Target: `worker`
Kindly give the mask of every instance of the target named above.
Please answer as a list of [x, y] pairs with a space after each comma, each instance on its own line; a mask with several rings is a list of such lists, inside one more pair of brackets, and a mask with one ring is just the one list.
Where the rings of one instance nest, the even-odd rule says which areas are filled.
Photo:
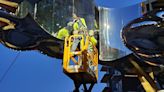
[[[73, 34], [80, 34], [84, 33], [84, 29], [86, 32], [87, 28], [86, 23], [84, 18], [77, 17], [77, 15], [75, 14], [73, 14], [73, 23], [72, 21], [67, 24], [67, 26], [59, 30], [56, 37], [59, 39], [64, 40], [65, 37], [69, 36], [72, 32], [73, 30]], [[74, 48], [73, 50], [74, 52], [77, 46], [76, 45], [76, 41], [78, 46], [79, 41], [77, 41], [79, 40], [75, 41], [75, 44], [73, 48]]]
[[[84, 39], [87, 34], [87, 26], [84, 18], [79, 17], [78, 18], [76, 14], [73, 14], [73, 22], [74, 20], [73, 25], [73, 33], [74, 35], [78, 35], [79, 34], [84, 35]], [[78, 38], [74, 39], [72, 46], [71, 51], [75, 51], [80, 41], [80, 40], [81, 39]]]
[[73, 26], [73, 22], [69, 22], [68, 24], [67, 22], [67, 26], [62, 28], [62, 29], [59, 30], [56, 37], [59, 39], [64, 40], [66, 36], [67, 38], [71, 33], [73, 31], [73, 27], [71, 26]]
[[79, 31], [84, 30], [82, 31], [86, 30], [85, 31], [87, 30], [87, 26], [84, 18], [79, 17], [75, 14], [73, 14], [74, 23], [73, 26], [73, 30], [75, 31]]
[[[96, 47], [97, 41], [94, 36], [94, 31], [92, 30], [89, 31], [89, 35], [88, 33], [86, 23], [84, 18], [77, 17], [76, 14], [73, 14], [73, 18], [75, 21], [73, 25], [74, 32], [72, 33], [75, 34], [83, 34], [84, 36], [88, 36], [86, 35], [90, 36], [90, 40], [93, 46], [94, 44]], [[78, 45], [78, 43], [81, 41], [79, 39], [75, 39], [73, 43], [74, 43], [72, 46], [72, 51], [75, 51]], [[94, 22], [96, 30], [98, 27], [97, 23], [96, 22], [95, 20]]]
[[95, 45], [96, 47], [97, 41], [94, 36], [94, 31], [93, 30], [89, 30], [90, 41], [94, 44], [92, 45]]
[[90, 40], [87, 51], [88, 53], [88, 57], [89, 55], [88, 60], [88, 64], [90, 68], [90, 69], [94, 71], [96, 68], [94, 64], [93, 65], [94, 59], [96, 57], [94, 57], [96, 50], [97, 41], [94, 36], [94, 31], [93, 30], [89, 30], [89, 35], [90, 39], [88, 40]]

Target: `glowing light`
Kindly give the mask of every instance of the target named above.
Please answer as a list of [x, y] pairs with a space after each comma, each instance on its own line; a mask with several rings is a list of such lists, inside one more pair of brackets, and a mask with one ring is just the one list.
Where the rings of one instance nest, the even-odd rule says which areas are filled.
[[107, 30], [111, 28], [110, 25], [105, 23], [104, 26], [104, 28], [108, 29]]

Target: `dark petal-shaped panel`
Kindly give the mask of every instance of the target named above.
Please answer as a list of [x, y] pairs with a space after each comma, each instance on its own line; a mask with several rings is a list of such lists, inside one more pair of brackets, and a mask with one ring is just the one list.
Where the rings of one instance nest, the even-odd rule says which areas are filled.
[[147, 61], [149, 64], [150, 62], [157, 65], [164, 65], [164, 9], [157, 9], [159, 10], [154, 10], [146, 14], [139, 18], [134, 20], [128, 24], [123, 28], [122, 35], [123, 40], [126, 46], [131, 50], [137, 55], [137, 57], [141, 58], [143, 61]]
[[50, 40], [46, 39], [48, 40], [43, 41], [38, 45], [37, 49], [40, 51], [42, 52], [40, 53], [47, 54], [49, 56], [61, 59], [62, 58], [63, 58], [64, 47], [63, 49], [64, 46], [62, 45], [64, 45], [63, 41], [48, 39]]
[[[4, 0], [1, 2], [0, 0], [0, 7], [3, 8], [4, 11], [15, 13], [17, 9], [19, 4], [24, 1], [26, 1], [24, 0]], [[26, 0], [27, 1], [32, 4], [38, 3], [38, 2], [42, 0]], [[1, 8], [1, 10], [2, 10], [2, 9]]]
[[24, 1], [25, 0], [8, 0], [13, 2], [20, 3]]
[[1, 29], [0, 30], [0, 39], [3, 44], [8, 47], [13, 49], [20, 50], [38, 50], [45, 54], [47, 54], [49, 56], [57, 58], [62, 58], [63, 54], [64, 41], [58, 39], [54, 37], [48, 33], [42, 28], [40, 26], [32, 17], [29, 13], [25, 18], [19, 18], [15, 16], [14, 16], [2, 11], [0, 11], [0, 18], [2, 18], [6, 19], [15, 24], [15, 29], [5, 30], [4, 31], [1, 24], [0, 24]]
[[[4, 1], [0, 1], [0, 8], [1, 6], [0, 10], [7, 11], [7, 12], [11, 12], [15, 13], [18, 7], [18, 4], [19, 3], [6, 0], [2, 0]], [[8, 3], [9, 2], [11, 3]]]
[[[36, 3], [42, 0], [25, 0], [27, 1], [31, 3], [32, 4]], [[8, 0], [11, 1], [19, 3], [23, 2], [24, 0]]]

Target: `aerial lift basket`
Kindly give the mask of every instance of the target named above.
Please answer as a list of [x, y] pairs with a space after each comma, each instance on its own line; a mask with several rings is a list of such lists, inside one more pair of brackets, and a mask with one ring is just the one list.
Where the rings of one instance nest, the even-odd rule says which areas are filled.
[[[89, 36], [84, 37], [83, 35], [73, 35], [69, 37], [66, 37], [65, 40], [64, 51], [63, 66], [63, 70], [65, 74], [69, 76], [69, 77], [75, 81], [77, 81], [83, 83], [96, 83], [98, 78], [98, 51], [96, 47], [96, 46], [90, 44], [92, 44]], [[79, 44], [76, 50], [75, 51], [71, 51], [72, 45], [75, 43], [73, 42], [77, 39], [79, 40]], [[93, 50], [94, 51], [89, 52], [88, 50], [90, 45]]]

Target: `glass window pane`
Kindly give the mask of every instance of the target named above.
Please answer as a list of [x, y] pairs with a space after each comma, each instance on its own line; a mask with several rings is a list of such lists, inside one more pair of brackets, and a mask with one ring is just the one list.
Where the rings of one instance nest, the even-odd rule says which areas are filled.
[[50, 33], [55, 33], [60, 29], [63, 27], [65, 27], [67, 24], [72, 18], [72, 14], [75, 13], [77, 16], [85, 18], [88, 29], [93, 29], [94, 27], [94, 23], [95, 13], [94, 9], [95, 5], [94, 4], [94, 0], [59, 0], [41, 0], [38, 4], [34, 4], [34, 5], [31, 4], [26, 1], [23, 2], [20, 6], [20, 11], [19, 15], [20, 17], [24, 17], [28, 12], [30, 12], [37, 22], [42, 26]]
[[109, 8], [99, 7], [99, 13], [100, 19], [99, 17], [100, 27], [100, 36], [99, 40], [100, 44], [99, 46], [100, 52], [99, 59], [103, 61], [110, 61], [118, 59], [131, 53], [125, 46], [123, 42], [122, 43], [121, 34], [122, 28], [130, 21], [140, 16], [141, 15], [141, 11], [140, 4], [139, 4], [128, 7], [122, 8]]

